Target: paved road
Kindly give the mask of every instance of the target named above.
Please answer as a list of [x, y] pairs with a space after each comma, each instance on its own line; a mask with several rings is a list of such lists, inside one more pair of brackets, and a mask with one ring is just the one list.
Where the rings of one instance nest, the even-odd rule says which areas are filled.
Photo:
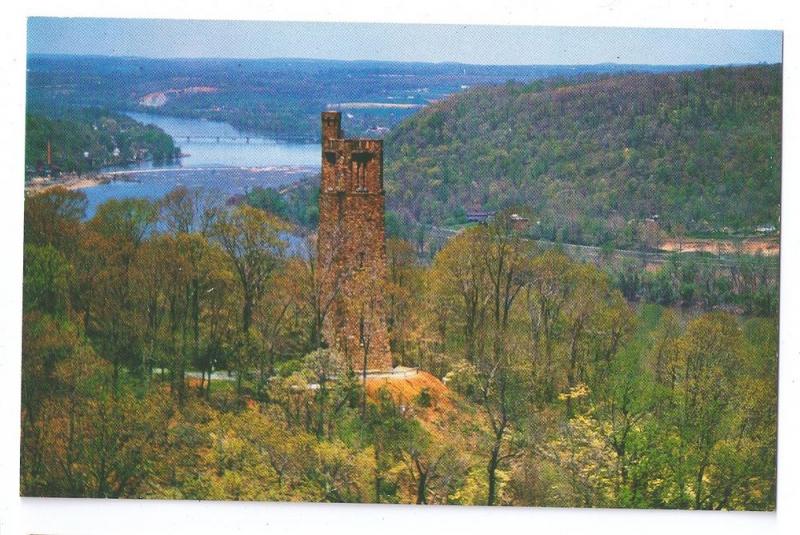
[[[574, 244], [558, 244], [554, 242], [543, 240], [532, 240], [523, 238], [524, 241], [532, 241], [540, 247], [545, 249], [559, 246], [571, 257], [582, 261], [631, 260], [639, 262], [643, 265], [658, 266], [665, 264], [675, 256], [687, 253], [679, 253], [615, 249], [609, 252], [600, 247]], [[716, 257], [701, 256], [693, 253], [690, 260], [696, 264], [723, 269], [730, 269], [739, 265], [738, 259], [723, 255]], [[431, 227], [428, 234], [433, 238], [446, 241], [460, 233], [462, 231], [438, 227]], [[771, 275], [777, 275], [779, 271], [779, 263], [777, 257], [769, 257], [768, 261], [763, 263], [762, 268]]]
[[418, 372], [418, 368], [395, 368], [394, 370], [385, 372], [367, 372], [367, 379], [393, 378], [404, 378], [416, 376]]
[[[219, 371], [214, 371], [211, 375], [211, 379], [219, 381], [236, 381], [236, 376], [235, 372]], [[186, 377], [199, 379], [203, 378], [203, 373], [199, 371], [188, 371], [184, 373]]]

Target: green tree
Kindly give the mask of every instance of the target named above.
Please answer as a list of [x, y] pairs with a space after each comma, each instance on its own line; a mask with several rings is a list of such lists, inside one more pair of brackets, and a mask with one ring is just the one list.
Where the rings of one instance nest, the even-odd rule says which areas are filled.
[[678, 353], [680, 361], [680, 381], [677, 389], [675, 414], [681, 438], [682, 462], [675, 469], [686, 474], [687, 481], [682, 481], [682, 494], [694, 508], [708, 508], [711, 492], [706, 487], [706, 473], [713, 462], [713, 453], [716, 446], [729, 432], [730, 419], [738, 393], [736, 389], [737, 381], [744, 359], [744, 338], [741, 330], [732, 316], [724, 313], [713, 313], [704, 315], [689, 323], [685, 332], [678, 341]]

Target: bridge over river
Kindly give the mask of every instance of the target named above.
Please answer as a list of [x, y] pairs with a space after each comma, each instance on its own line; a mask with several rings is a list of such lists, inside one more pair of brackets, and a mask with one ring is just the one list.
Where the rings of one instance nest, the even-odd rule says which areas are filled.
[[243, 135], [182, 135], [173, 133], [172, 136], [176, 143], [184, 142], [189, 143], [219, 144], [238, 145], [273, 145], [285, 143], [287, 141], [279, 141], [274, 138], [266, 137]]

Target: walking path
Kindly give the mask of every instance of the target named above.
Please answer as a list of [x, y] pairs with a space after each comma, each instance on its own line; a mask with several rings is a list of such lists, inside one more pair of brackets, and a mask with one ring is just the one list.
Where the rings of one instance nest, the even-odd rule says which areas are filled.
[[[412, 377], [418, 374], [418, 368], [414, 368], [398, 366], [389, 371], [367, 371], [367, 379], [374, 379], [405, 378]], [[236, 381], [236, 373], [222, 370], [212, 372], [211, 379], [217, 381]], [[197, 371], [186, 371], [184, 377], [191, 378], [202, 379], [204, 376], [203, 372]], [[161, 369], [154, 369], [154, 374], [160, 373]], [[360, 379], [361, 375], [359, 371], [357, 374]]]

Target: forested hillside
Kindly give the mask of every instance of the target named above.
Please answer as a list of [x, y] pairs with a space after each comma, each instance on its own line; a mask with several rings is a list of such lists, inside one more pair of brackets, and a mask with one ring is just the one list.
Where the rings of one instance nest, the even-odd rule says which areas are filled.
[[536, 230], [542, 237], [580, 243], [630, 242], [631, 221], [659, 214], [662, 228], [668, 232], [751, 232], [756, 225], [779, 225], [780, 201], [781, 112], [781, 69], [780, 65], [718, 68], [684, 73], [614, 76], [590, 82], [530, 83], [475, 88], [430, 106], [396, 128], [386, 139], [387, 204], [410, 221], [437, 224], [462, 222], [466, 211], [477, 209], [492, 210], [511, 207], [531, 211]]
[[86, 109], [65, 114], [61, 117], [54, 118], [30, 114], [26, 116], [26, 151], [25, 155], [26, 169], [31, 173], [44, 172], [47, 159], [48, 143], [50, 143], [52, 166], [53, 171], [82, 172], [94, 170], [106, 165], [118, 164], [139, 159], [151, 158], [156, 161], [173, 159], [176, 149], [172, 138], [160, 129], [152, 125], [143, 125], [126, 116], [97, 109]]
[[[25, 197], [20, 488], [24, 496], [51, 496], [352, 502], [773, 510], [776, 503], [778, 317], [733, 315], [708, 302], [707, 312], [646, 302], [667, 302], [662, 292], [632, 305], [607, 274], [592, 264], [573, 261], [556, 249], [542, 250], [515, 232], [508, 216], [468, 229], [446, 243], [429, 266], [418, 264], [413, 244], [395, 238], [387, 242], [388, 279], [375, 287], [386, 296], [389, 335], [395, 364], [424, 370], [392, 381], [359, 378], [350, 358], [326, 347], [318, 332], [328, 310], [316, 281], [326, 276], [312, 238], [295, 256], [284, 237], [288, 224], [275, 216], [246, 204], [228, 208], [204, 192], [177, 188], [155, 203], [144, 199], [114, 199], [103, 204], [87, 222], [85, 193], [55, 188]], [[657, 287], [678, 283], [682, 299], [692, 284], [685, 270], [666, 270]], [[741, 273], [729, 287], [741, 292], [755, 278]], [[249, 201], [272, 208], [279, 202], [258, 193]]]

